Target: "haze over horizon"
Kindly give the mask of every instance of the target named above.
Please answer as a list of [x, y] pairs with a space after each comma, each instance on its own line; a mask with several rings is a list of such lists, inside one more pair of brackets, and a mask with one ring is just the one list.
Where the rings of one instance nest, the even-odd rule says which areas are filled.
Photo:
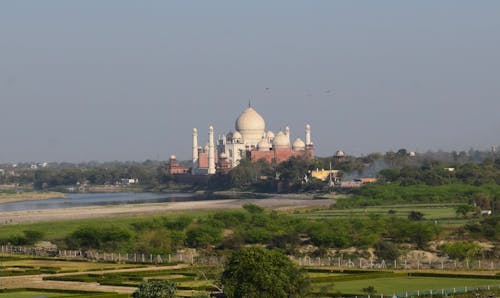
[[424, 1], [412, 2], [390, 1], [359, 2], [315, 1], [190, 2], [184, 1], [62, 1], [5, 1], [0, 4], [0, 162], [43, 161], [91, 161], [166, 159], [173, 153], [180, 159], [190, 159], [192, 127], [198, 128], [200, 144], [206, 143], [208, 126], [213, 124], [216, 136], [234, 130], [234, 122], [251, 100], [253, 107], [266, 119], [266, 129], [277, 131], [289, 124], [292, 136], [304, 138], [304, 125], [310, 123], [317, 156], [329, 156], [339, 148], [356, 155], [406, 148], [415, 151], [486, 149], [500, 143], [500, 1]]

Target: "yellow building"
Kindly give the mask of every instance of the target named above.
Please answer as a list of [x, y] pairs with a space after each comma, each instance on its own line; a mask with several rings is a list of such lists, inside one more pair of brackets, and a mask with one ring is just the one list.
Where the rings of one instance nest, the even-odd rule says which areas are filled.
[[332, 176], [332, 180], [336, 180], [335, 179], [338, 175], [340, 171], [338, 170], [328, 170], [320, 169], [322, 170], [316, 169], [311, 172], [311, 176], [315, 178], [320, 180], [325, 181], [329, 178], [330, 172]]

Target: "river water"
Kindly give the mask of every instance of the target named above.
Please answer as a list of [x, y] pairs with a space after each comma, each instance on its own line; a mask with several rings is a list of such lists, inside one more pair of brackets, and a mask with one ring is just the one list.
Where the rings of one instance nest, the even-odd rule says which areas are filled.
[[67, 198], [57, 198], [38, 200], [31, 200], [6, 203], [0, 203], [0, 211], [14, 211], [39, 210], [88, 206], [99, 206], [114, 205], [133, 204], [156, 203], [194, 200], [191, 193], [172, 193], [166, 194], [144, 193], [86, 193], [84, 194], [67, 194]]

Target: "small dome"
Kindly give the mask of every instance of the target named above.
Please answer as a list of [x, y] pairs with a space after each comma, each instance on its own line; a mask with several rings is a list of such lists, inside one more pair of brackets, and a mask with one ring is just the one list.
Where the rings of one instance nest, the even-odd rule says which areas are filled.
[[266, 133], [266, 137], [270, 140], [274, 139], [275, 138], [275, 134], [271, 131], [269, 131]]
[[176, 160], [176, 156], [175, 155], [171, 155], [170, 158], [172, 160]]
[[300, 138], [296, 138], [295, 141], [294, 141], [292, 146], [293, 150], [297, 151], [304, 150], [305, 150], [305, 144]]
[[234, 139], [238, 139], [241, 140], [242, 138], [242, 136], [240, 132], [236, 131], [232, 134], [232, 138]]
[[340, 150], [336, 151], [336, 152], [335, 156], [338, 157], [345, 157], [345, 155], [344, 151]]
[[290, 145], [288, 137], [281, 131], [275, 136], [273, 143], [274, 146], [283, 148], [284, 147], [289, 147]]
[[259, 151], [269, 151], [271, 146], [271, 145], [264, 137], [257, 145], [258, 152]]

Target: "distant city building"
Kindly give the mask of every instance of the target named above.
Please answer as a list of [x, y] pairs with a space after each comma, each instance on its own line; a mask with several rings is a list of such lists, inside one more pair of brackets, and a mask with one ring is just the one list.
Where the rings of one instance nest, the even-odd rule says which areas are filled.
[[338, 180], [340, 171], [338, 170], [330, 170], [320, 169], [322, 170], [317, 169], [312, 171], [311, 172], [311, 177], [318, 179], [322, 181], [325, 181], [330, 178], [328, 177], [331, 175], [333, 180], [335, 181]]
[[125, 179], [121, 179], [120, 182], [121, 185], [128, 185], [137, 184], [139, 183], [139, 179], [135, 178], [123, 178]]
[[342, 150], [338, 150], [337, 152], [336, 150], [335, 157], [335, 158], [340, 159], [344, 159], [346, 156], [345, 152]]
[[210, 126], [208, 132], [208, 144], [203, 147], [198, 146], [198, 130], [194, 127], [192, 137], [193, 137], [192, 156], [192, 168], [191, 173], [194, 175], [209, 175], [218, 172], [224, 173], [237, 166], [241, 160], [247, 158], [253, 161], [263, 159], [269, 163], [280, 163], [293, 157], [314, 158], [314, 146], [311, 140], [311, 128], [308, 123], [305, 128], [305, 141], [297, 137], [292, 144], [291, 139], [290, 127], [286, 127], [284, 132], [280, 131], [276, 134], [270, 130], [266, 132], [265, 121], [250, 105], [236, 120], [235, 125], [235, 130], [219, 137], [217, 143], [215, 143], [214, 136], [214, 128]]

